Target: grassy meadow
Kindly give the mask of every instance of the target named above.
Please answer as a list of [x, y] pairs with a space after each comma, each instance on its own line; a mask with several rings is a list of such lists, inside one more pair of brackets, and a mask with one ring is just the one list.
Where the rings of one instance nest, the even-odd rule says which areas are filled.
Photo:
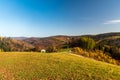
[[96, 61], [92, 59], [81, 57], [69, 54], [70, 53], [44, 53], [26, 52], [1, 52], [0, 55], [0, 80], [120, 80], [120, 66], [110, 64], [97, 61]]

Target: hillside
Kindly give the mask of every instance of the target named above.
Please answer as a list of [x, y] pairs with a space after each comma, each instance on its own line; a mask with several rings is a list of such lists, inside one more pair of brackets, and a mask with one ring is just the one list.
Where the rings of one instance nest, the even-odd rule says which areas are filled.
[[28, 38], [23, 40], [23, 41], [28, 43], [32, 45], [33, 45], [36, 49], [37, 47], [39, 52], [42, 48], [46, 48], [45, 49], [49, 47], [50, 46], [60, 47], [71, 39], [70, 38], [69, 36], [50, 36], [52, 37], [38, 38], [33, 38], [35, 37], [31, 38]]
[[4, 37], [0, 39], [0, 50], [3, 51], [28, 51], [34, 48], [34, 46], [28, 43], [21, 40], [14, 39], [10, 38], [6, 38]]
[[99, 44], [104, 45], [115, 46], [120, 47], [120, 36], [111, 36], [113, 37], [108, 37], [100, 40], [96, 42]]
[[[45, 48], [50, 45], [57, 46], [63, 46], [63, 44], [64, 44], [71, 41], [72, 40], [80, 38], [82, 36], [86, 36], [91, 37], [95, 40], [97, 44], [101, 44], [101, 43], [105, 45], [106, 45], [106, 44], [111, 46], [111, 45], [115, 46], [114, 45], [118, 47], [120, 46], [119, 42], [120, 44], [120, 40], [117, 39], [120, 39], [120, 32], [116, 32], [118, 33], [107, 33], [95, 35], [88, 35], [74, 36], [66, 36], [62, 35], [58, 36], [54, 36], [42, 38], [36, 38], [38, 37], [34, 38], [27, 38], [22, 40], [36, 47], [39, 47], [39, 49], [44, 48]], [[104, 43], [106, 40], [107, 42], [104, 44]]]
[[73, 55], [66, 53], [54, 53], [49, 54], [33, 53], [34, 52], [28, 53], [10, 52], [12, 53], [8, 52], [6, 53], [0, 53], [0, 79], [3, 80], [41, 80], [39, 79], [46, 80], [120, 80], [120, 66], [118, 66], [102, 62], [96, 61], [92, 59], [81, 57]]
[[120, 32], [113, 32], [109, 33], [106, 33], [94, 35], [89, 35], [97, 41], [101, 39], [104, 39], [110, 37], [116, 36], [120, 36]]
[[63, 35], [53, 36], [40, 38], [38, 37], [30, 37], [32, 38], [24, 37], [18, 37], [4, 38], [4, 36], [2, 41], [0, 41], [0, 49], [4, 49], [2, 48], [6, 49], [3, 51], [39, 51], [44, 48], [44, 49], [48, 49], [47, 48], [52, 46], [57, 48], [59, 48], [57, 49], [62, 48], [71, 41], [77, 39], [78, 39], [82, 36], [86, 36], [91, 37], [94, 39], [97, 44], [98, 45], [102, 45], [113, 46], [120, 47], [120, 34], [119, 32], [117, 33], [107, 33], [95, 35], [89, 35], [73, 36], [67, 36]]

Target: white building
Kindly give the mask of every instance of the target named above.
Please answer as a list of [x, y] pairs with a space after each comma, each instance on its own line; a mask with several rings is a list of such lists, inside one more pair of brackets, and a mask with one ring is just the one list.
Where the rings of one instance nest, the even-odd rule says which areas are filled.
[[46, 53], [46, 50], [45, 49], [41, 49], [41, 53]]

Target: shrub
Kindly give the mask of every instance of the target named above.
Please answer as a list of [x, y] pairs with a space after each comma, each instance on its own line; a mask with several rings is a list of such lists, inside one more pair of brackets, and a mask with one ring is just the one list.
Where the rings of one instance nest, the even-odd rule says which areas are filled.
[[83, 49], [79, 47], [75, 47], [71, 50], [74, 52], [78, 54], [82, 54], [83, 53]]
[[95, 42], [92, 38], [88, 37], [81, 37], [78, 39], [72, 39], [70, 43], [69, 42], [70, 47], [81, 47], [81, 48], [90, 50], [94, 48], [95, 46]]
[[49, 46], [46, 51], [50, 53], [51, 52], [57, 52], [59, 50], [54, 46]]
[[88, 37], [81, 37], [80, 40], [80, 47], [84, 48], [85, 49], [93, 49], [95, 46], [95, 42], [92, 38]]
[[76, 47], [74, 49], [73, 47], [73, 52], [76, 54], [80, 55], [91, 58], [96, 59], [96, 60], [105, 62], [113, 64], [118, 64], [119, 66], [119, 62], [111, 57], [111, 56], [108, 55], [102, 51], [98, 50], [94, 51], [89, 51], [89, 52], [85, 50], [81, 49], [83, 48]]
[[118, 59], [120, 59], [120, 48], [116, 47], [111, 47], [110, 50], [110, 52], [113, 58]]

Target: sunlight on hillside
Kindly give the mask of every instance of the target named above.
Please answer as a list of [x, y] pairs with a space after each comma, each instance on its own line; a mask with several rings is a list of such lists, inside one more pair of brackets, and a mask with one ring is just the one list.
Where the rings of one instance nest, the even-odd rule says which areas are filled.
[[55, 79], [58, 80], [69, 80], [73, 79], [76, 80], [80, 79], [79, 80], [83, 79], [88, 80], [119, 80], [120, 78], [120, 67], [115, 65], [110, 64], [101, 62], [86, 58], [82, 57], [75, 56], [68, 53], [47, 53], [49, 54], [43, 53], [25, 52], [21, 53], [17, 52], [8, 52], [4, 53], [0, 53], [0, 78], [2, 79], [6, 79], [6, 77], [5, 77], [6, 75], [8, 80], [12, 79], [19, 80], [39, 80], [41, 79], [46, 80], [44, 79], [51, 80]]

